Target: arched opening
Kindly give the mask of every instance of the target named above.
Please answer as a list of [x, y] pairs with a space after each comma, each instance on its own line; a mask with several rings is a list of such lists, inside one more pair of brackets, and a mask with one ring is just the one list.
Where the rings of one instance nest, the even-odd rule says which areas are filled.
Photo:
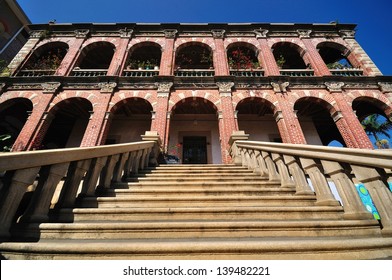
[[176, 54], [175, 61], [176, 68], [185, 69], [209, 69], [213, 68], [213, 58], [211, 49], [207, 45], [203, 44], [189, 44], [191, 45], [186, 45], [179, 48]]
[[248, 44], [244, 43], [244, 44], [237, 43], [229, 46], [227, 50], [228, 61], [230, 69], [237, 69], [235, 70], [244, 69], [256, 69], [260, 68], [260, 64], [257, 55], [257, 51], [253, 45]]
[[319, 44], [318, 44], [317, 48], [319, 51], [319, 53], [322, 58], [329, 69], [338, 69], [351, 68], [353, 67], [351, 63], [348, 59], [347, 56], [349, 52], [345, 47], [335, 43], [331, 42], [324, 42]]
[[115, 51], [115, 47], [113, 44], [106, 42], [97, 42], [99, 43], [94, 43], [87, 46], [83, 49], [79, 58], [78, 59], [72, 72], [72, 75], [77, 76], [105, 76], [109, 68]]
[[59, 103], [49, 113], [52, 120], [46, 133], [41, 143], [41, 149], [67, 148], [72, 147], [79, 147], [86, 131], [92, 109], [93, 109], [91, 103], [85, 99], [79, 98], [70, 98]]
[[161, 60], [161, 47], [154, 43], [142, 43], [135, 46], [130, 50], [125, 66], [125, 68], [129, 70], [133, 69], [146, 70], [150, 70], [159, 68]]
[[274, 117], [273, 105], [268, 101], [264, 99], [260, 98], [247, 98], [240, 101], [236, 107], [238, 123], [239, 129], [244, 131], [249, 135], [249, 140], [272, 142], [283, 142], [279, 132], [277, 124]]
[[23, 66], [20, 72], [18, 72], [17, 76], [34, 76], [49, 75], [53, 75], [60, 65], [68, 50], [68, 44], [61, 42], [56, 42], [52, 43], [49, 43], [42, 46], [35, 50], [28, 60]]
[[15, 98], [17, 99], [12, 99], [0, 104], [0, 152], [5, 151], [10, 151], [12, 146], [26, 122], [29, 115], [33, 108], [32, 102], [28, 99], [24, 98]]
[[302, 58], [304, 51], [300, 47], [294, 44], [286, 42], [282, 42], [274, 44], [273, 49], [273, 54], [277, 64], [279, 68], [284, 69], [306, 69], [310, 67], [310, 65], [305, 63], [303, 57]]
[[147, 100], [140, 98], [128, 98], [130, 99], [125, 99], [113, 107], [109, 131], [106, 139], [105, 144], [114, 144], [141, 141], [141, 135], [144, 135], [146, 131], [151, 130], [151, 117], [153, 109], [151, 105]]
[[170, 129], [167, 149], [167, 153], [177, 157], [179, 161], [185, 164], [187, 164], [221, 163], [221, 152], [218, 121], [217, 114], [217, 110], [214, 104], [205, 99], [197, 97], [182, 99], [172, 108], [172, 115], [170, 119]]
[[294, 108], [297, 112], [297, 116], [299, 121], [306, 140], [308, 144], [315, 145], [322, 145], [327, 146], [331, 142], [335, 140], [341, 143], [346, 146], [344, 141], [334, 121], [331, 116], [332, 106], [328, 104], [324, 101], [320, 99], [314, 98], [302, 98], [296, 102]]
[[388, 106], [375, 98], [361, 97], [354, 100], [352, 107], [356, 114], [370, 140], [375, 148], [385, 149], [391, 147], [392, 127], [392, 122], [388, 118], [385, 112]]

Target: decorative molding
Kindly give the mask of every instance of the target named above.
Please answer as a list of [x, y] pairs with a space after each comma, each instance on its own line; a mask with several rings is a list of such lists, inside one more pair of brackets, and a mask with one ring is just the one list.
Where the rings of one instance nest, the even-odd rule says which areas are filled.
[[177, 29], [167, 29], [163, 30], [165, 37], [166, 38], [175, 38], [177, 33], [178, 33]]
[[254, 30], [257, 39], [262, 38], [266, 38], [268, 33], [269, 33], [269, 30], [260, 28], [261, 29]]
[[392, 84], [388, 83], [378, 82], [378, 85], [380, 89], [383, 93], [390, 92], [392, 92]]
[[218, 119], [223, 119], [223, 112], [221, 111], [217, 111], [217, 115]]
[[217, 82], [216, 85], [218, 86], [220, 94], [230, 94], [229, 96], [231, 96], [231, 91], [233, 86], [234, 86], [234, 82]]
[[90, 30], [88, 29], [78, 29], [74, 31], [76, 38], [86, 38], [90, 32]]
[[342, 111], [337, 111], [332, 114], [331, 115], [332, 118], [335, 123], [341, 119], [342, 117], [343, 119], [343, 116], [341, 112]]
[[334, 92], [342, 92], [342, 87], [346, 84], [343, 82], [326, 82], [324, 83], [327, 88], [331, 93]]
[[131, 37], [133, 33], [133, 29], [129, 29], [125, 28], [124, 29], [120, 29], [119, 31], [121, 39], [122, 38], [131, 38]]
[[282, 111], [276, 111], [273, 116], [275, 119], [277, 123], [281, 120], [283, 119], [283, 115]]
[[154, 120], [156, 117], [156, 112], [154, 111], [150, 111], [151, 115], [151, 119]]
[[158, 88], [157, 93], [158, 91], [158, 97], [169, 97], [170, 91], [173, 85], [173, 82], [162, 82], [160, 83], [156, 83], [156, 85]]
[[356, 31], [354, 30], [339, 30], [339, 34], [341, 35], [343, 39], [351, 39], [355, 38]]
[[59, 82], [45, 82], [47, 83], [42, 83], [41, 86], [44, 94], [45, 93], [55, 93], [57, 92], [61, 85], [61, 83]]
[[310, 38], [310, 36], [312, 32], [312, 30], [302, 29], [298, 29], [297, 32], [300, 38]]
[[283, 93], [287, 92], [287, 87], [289, 86], [289, 82], [278, 82], [280, 83], [271, 82], [271, 84], [275, 93]]
[[222, 39], [224, 38], [225, 30], [223, 29], [213, 29], [215, 30], [211, 30], [212, 34], [214, 39]]
[[101, 82], [103, 83], [99, 83], [98, 85], [100, 88], [100, 92], [103, 93], [113, 93], [115, 88], [117, 87], [117, 83], [115, 82]]

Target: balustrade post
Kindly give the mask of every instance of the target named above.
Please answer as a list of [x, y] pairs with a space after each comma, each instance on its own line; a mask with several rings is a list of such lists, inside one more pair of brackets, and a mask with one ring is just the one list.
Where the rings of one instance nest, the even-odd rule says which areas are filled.
[[60, 194], [59, 200], [56, 206], [57, 210], [61, 207], [74, 207], [77, 196], [77, 193], [81, 182], [84, 176], [89, 169], [91, 162], [91, 158], [86, 160], [82, 160], [71, 163], [68, 171], [66, 179]]
[[332, 179], [335, 184], [340, 197], [341, 197], [344, 210], [344, 217], [347, 219], [372, 219], [372, 215], [365, 208], [358, 194], [354, 184], [350, 179], [345, 172], [343, 167], [337, 162], [326, 161], [322, 160], [321, 162], [325, 171]]
[[138, 150], [137, 155], [136, 153], [135, 159], [132, 164], [132, 172], [134, 175], [138, 175], [140, 167], [140, 163], [143, 152], [142, 150]]
[[102, 177], [102, 182], [100, 182], [99, 189], [101, 191], [110, 188], [113, 175], [114, 169], [121, 155], [117, 154], [115, 155], [110, 156], [105, 167], [103, 169], [101, 179]]
[[262, 178], [269, 178], [268, 171], [265, 160], [264, 159], [262, 156], [262, 155], [261, 151], [257, 150], [256, 153], [256, 158], [258, 165], [258, 170]]
[[351, 165], [352, 169], [357, 179], [365, 185], [368, 191], [381, 218], [382, 229], [381, 231], [383, 235], [388, 236], [392, 236], [392, 196], [391, 192], [382, 180], [380, 175], [376, 169], [359, 166]]
[[133, 168], [137, 153], [139, 152], [137, 151], [132, 151], [129, 156], [128, 160], [127, 160], [124, 172], [124, 178], [128, 178], [131, 174], [132, 171], [133, 173]]
[[85, 179], [83, 183], [81, 193], [78, 197], [87, 196], [94, 196], [100, 174], [107, 161], [108, 157], [99, 157], [101, 158], [97, 158], [93, 159], [92, 164], [91, 162], [90, 168], [86, 175]]
[[310, 179], [315, 190], [317, 200], [316, 204], [326, 206], [339, 206], [340, 204], [334, 197], [331, 191], [327, 181], [324, 175], [320, 170], [316, 162], [312, 159], [307, 159], [301, 158], [300, 161], [307, 174], [309, 175]]
[[243, 131], [234, 131], [230, 137], [229, 142], [230, 147], [232, 162], [236, 165], [242, 165], [242, 161], [240, 149], [238, 147], [236, 143], [236, 141], [247, 140], [249, 139], [249, 134], [245, 134], [245, 132]]
[[128, 152], [120, 155], [120, 159], [117, 163], [114, 170], [113, 177], [112, 181], [115, 182], [119, 182], [121, 181], [124, 170], [124, 167], [129, 157], [130, 152]]
[[296, 186], [291, 178], [286, 165], [283, 160], [282, 156], [278, 154], [272, 153], [272, 158], [276, 165], [278, 169], [278, 173], [280, 174], [281, 180], [281, 187], [284, 188], [293, 188]]
[[266, 163], [266, 164], [268, 171], [269, 177], [269, 181], [273, 183], [280, 183], [281, 181], [281, 179], [278, 173], [277, 172], [275, 165], [270, 156], [268, 152], [262, 151], [262, 156]]
[[20, 220], [22, 222], [45, 222], [49, 221], [49, 216], [48, 216], [51, 204], [56, 188], [63, 177], [65, 176], [70, 165], [69, 161], [68, 163], [61, 163], [50, 166], [45, 174], [44, 172], [40, 172], [40, 179], [37, 186], [35, 190], [31, 201], [25, 213]]
[[160, 137], [157, 131], [146, 131], [144, 136], [143, 134], [142, 136], [142, 140], [145, 141], [154, 141], [155, 143], [153, 147], [150, 151], [148, 159], [148, 166], [158, 166], [158, 158], [161, 151], [160, 150], [161, 145], [162, 147], [162, 142]]
[[0, 238], [7, 238], [11, 236], [9, 231], [15, 215], [22, 199], [26, 191], [34, 182], [41, 167], [33, 167], [35, 168], [22, 169], [15, 171], [9, 186], [7, 192], [2, 200], [2, 205], [0, 208]]
[[293, 177], [296, 188], [296, 195], [313, 195], [314, 193], [307, 181], [304, 172], [300, 166], [296, 158], [292, 156], [284, 155], [283, 157], [285, 162], [288, 167], [290, 172]]

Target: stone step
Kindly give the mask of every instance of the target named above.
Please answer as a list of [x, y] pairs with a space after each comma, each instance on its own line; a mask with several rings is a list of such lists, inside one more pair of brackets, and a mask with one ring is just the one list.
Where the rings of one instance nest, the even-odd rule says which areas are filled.
[[343, 219], [343, 208], [340, 206], [276, 206], [224, 206], [186, 207], [131, 207], [113, 208], [72, 208], [61, 209], [54, 215], [53, 220], [65, 222], [82, 221], [99, 221], [103, 220], [110, 221], [133, 221], [156, 220], [160, 221], [185, 220], [207, 220], [211, 219], [230, 220], [255, 219], [260, 220], [308, 220]]
[[[141, 186], [137, 187], [133, 187], [129, 188], [122, 188], [110, 189], [106, 190], [103, 196], [109, 196], [114, 197], [134, 195], [149, 195], [153, 197], [165, 195], [171, 195], [178, 196], [180, 190], [182, 195], [194, 195], [217, 196], [255, 196], [274, 195], [278, 196], [283, 195], [295, 195], [295, 190], [286, 188], [253, 187], [249, 187], [245, 186], [240, 188], [232, 188], [224, 186], [208, 187], [190, 187], [184, 188], [181, 186], [162, 186], [158, 188], [148, 188]], [[312, 197], [315, 195], [308, 195]]]
[[[147, 238], [158, 238], [162, 239], [181, 238], [243, 238], [266, 237], [309, 237], [322, 236], [326, 237], [357, 236], [382, 236], [377, 221], [373, 220], [314, 220], [312, 221], [300, 220], [295, 221], [287, 220], [282, 221], [270, 220], [261, 221], [257, 220], [243, 220], [239, 221], [221, 220], [198, 221], [178, 220], [176, 221], [146, 221], [120, 222], [104, 221], [88, 222], [28, 224], [23, 230], [24, 236], [30, 238], [39, 237], [42, 239], [54, 239], [58, 240], [67, 239], [119, 239], [130, 238], [134, 239]], [[15, 232], [16, 237], [19, 234]]]
[[[220, 181], [222, 182], [212, 181], [208, 182], [200, 181], [194, 181], [196, 182], [188, 181], [181, 182], [171, 181], [173, 182], [168, 181], [164, 182], [156, 181], [143, 181], [141, 182], [118, 182], [112, 184], [112, 188], [123, 188], [142, 187], [149, 188], [147, 187], [156, 188], [167, 187], [167, 186], [183, 188], [194, 187], [207, 187], [211, 188], [218, 187], [241, 188], [248, 187], [258, 187], [261, 189], [264, 187], [273, 187], [280, 188], [280, 185], [274, 182], [264, 181], [261, 182], [257, 181], [242, 182], [238, 181], [226, 182]], [[293, 187], [287, 189], [295, 190], [295, 188]]]
[[392, 238], [368, 237], [336, 237], [332, 238], [316, 237], [299, 238], [286, 236], [288, 237], [232, 239], [227, 238], [183, 239], [141, 239], [135, 240], [129, 239], [104, 241], [100, 240], [92, 240], [64, 239], [60, 242], [45, 239], [38, 242], [18, 242], [0, 243], [0, 250], [5, 259], [42, 259], [46, 260], [63, 259], [107, 260], [111, 259], [124, 260], [138, 259], [143, 260], [150, 259], [154, 260], [163, 259], [185, 260], [230, 259], [236, 260], [242, 259], [288, 260], [313, 259], [325, 260], [340, 259], [356, 260], [363, 259], [389, 259], [392, 254]]
[[157, 197], [147, 196], [139, 196], [135, 195], [131, 196], [109, 197], [85, 197], [80, 203], [80, 207], [176, 207], [197, 206], [201, 207], [222, 205], [231, 206], [275, 206], [279, 205], [296, 206], [312, 206], [315, 204], [315, 200], [313, 196], [255, 196], [245, 196], [241, 197], [231, 196], [185, 196], [181, 194], [177, 194], [177, 196], [161, 196]]
[[236, 177], [228, 176], [208, 176], [204, 175], [194, 176], [182, 175], [184, 176], [167, 176], [163, 175], [157, 176], [153, 176], [133, 178], [127, 178], [126, 181], [131, 182], [165, 182], [169, 183], [182, 182], [242, 182], [243, 184], [247, 182], [258, 182], [261, 184], [269, 181], [256, 176], [240, 176]]

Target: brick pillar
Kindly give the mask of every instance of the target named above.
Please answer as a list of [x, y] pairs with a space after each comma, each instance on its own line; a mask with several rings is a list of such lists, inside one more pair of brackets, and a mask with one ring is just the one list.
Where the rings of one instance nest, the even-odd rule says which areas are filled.
[[118, 84], [113, 82], [111, 83], [100, 83], [101, 90], [100, 99], [98, 103], [94, 107], [94, 111], [91, 116], [81, 143], [80, 147], [88, 147], [100, 145], [104, 144], [107, 134], [109, 127], [108, 116], [107, 112], [109, 107], [109, 104], [113, 95], [114, 90]]
[[326, 86], [331, 93], [338, 107], [342, 111], [337, 111], [331, 115], [336, 124], [336, 125], [344, 140], [347, 147], [353, 148], [372, 149], [374, 148], [369, 138], [366, 134], [363, 128], [348, 102], [344, 98], [342, 88], [344, 84], [343, 82], [325, 82]]
[[107, 75], [110, 76], [121, 76], [121, 69], [124, 63], [124, 62], [126, 55], [128, 44], [130, 40], [133, 30], [122, 29], [120, 32], [121, 39], [120, 40], [119, 46], [117, 47], [110, 65], [108, 69]]
[[35, 105], [31, 114], [28, 118], [13, 146], [12, 151], [18, 151], [38, 149], [54, 116], [47, 112], [49, 106], [53, 99], [61, 84], [57, 82], [49, 82], [41, 84], [43, 90], [39, 102]]
[[72, 66], [74, 65], [80, 51], [82, 45], [87, 37], [89, 30], [76, 30], [75, 33], [76, 38], [75, 38], [73, 42], [69, 47], [68, 51], [61, 63], [55, 74], [55, 75], [60, 76], [64, 76], [69, 74], [72, 70]]
[[158, 90], [157, 95], [158, 99], [155, 113], [155, 117], [152, 119], [151, 130], [153, 131], [157, 131], [159, 135], [163, 141], [163, 146], [166, 147], [167, 143], [167, 139], [166, 134], [168, 123], [167, 119], [168, 109], [168, 103], [170, 94], [170, 90], [174, 82], [162, 82], [158, 84]]
[[28, 41], [26, 43], [12, 60], [8, 66], [11, 76], [15, 74], [15, 73], [28, 56], [32, 51], [40, 40], [44, 33], [44, 31], [34, 31], [30, 33], [30, 37]]
[[257, 31], [256, 32], [256, 37], [259, 43], [260, 47], [260, 51], [258, 55], [258, 58], [264, 71], [264, 75], [267, 76], [276, 76], [280, 75], [280, 71], [273, 54], [268, 44], [267, 37], [268, 30], [261, 29]]
[[331, 75], [331, 73], [328, 68], [324, 61], [310, 39], [310, 33], [313, 31], [309, 30], [298, 30], [300, 37], [306, 48], [311, 65], [314, 70], [315, 75], [318, 76]]
[[238, 131], [238, 125], [236, 121], [232, 101], [232, 92], [231, 90], [234, 85], [234, 82], [217, 82], [219, 89], [220, 94], [221, 106], [222, 110], [219, 115], [219, 130], [221, 140], [221, 144], [222, 162], [225, 163], [230, 163], [231, 159], [228, 151], [230, 148], [229, 144], [229, 140], [234, 131]]
[[177, 30], [173, 29], [167, 29], [169, 30], [164, 30], [165, 38], [165, 47], [163, 51], [161, 59], [159, 75], [164, 76], [169, 76], [173, 75], [174, 63], [174, 45], [175, 39], [177, 32]]
[[230, 74], [228, 65], [228, 61], [226, 51], [223, 40], [225, 31], [223, 30], [212, 30], [215, 46], [215, 50], [213, 53], [213, 58], [215, 73], [216, 76], [229, 76]]

